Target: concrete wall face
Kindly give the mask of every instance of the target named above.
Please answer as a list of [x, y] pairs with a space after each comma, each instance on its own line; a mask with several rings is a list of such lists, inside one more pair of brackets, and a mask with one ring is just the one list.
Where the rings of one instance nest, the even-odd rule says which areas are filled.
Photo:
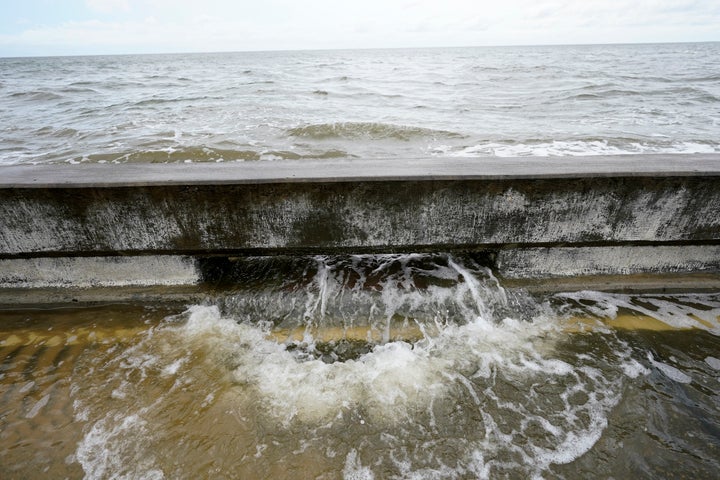
[[104, 287], [196, 285], [200, 275], [194, 258], [171, 255], [151, 255], [147, 256], [74, 257], [49, 257], [14, 259], [0, 259], [0, 288], [81, 288]]
[[613, 244], [639, 242], [715, 242], [720, 240], [720, 177], [597, 178], [522, 180], [406, 181], [278, 184], [21, 189], [3, 189], [0, 198], [0, 256], [77, 255], [114, 253], [196, 253], [246, 251], [333, 251], [416, 250], [420, 248], [459, 248], [509, 245]]
[[[82, 165], [72, 172], [63, 166], [7, 167], [0, 172], [0, 303], [44, 301], [40, 289], [104, 289], [104, 294], [87, 293], [84, 298], [125, 298], [118, 289], [174, 286], [181, 297], [191, 289], [198, 293], [218, 278], [232, 278], [234, 256], [271, 255], [465, 251], [475, 255], [509, 283], [542, 278], [563, 288], [584, 288], [569, 281], [576, 277], [693, 274], [693, 285], [720, 287], [720, 155], [699, 156], [639, 156], [630, 158], [538, 159], [422, 159], [404, 162], [368, 161], [309, 164], [305, 162], [196, 165]], [[78, 294], [52, 293], [61, 302]], [[34, 296], [16, 294], [35, 289]]]
[[496, 257], [496, 269], [507, 279], [589, 276], [596, 275], [633, 275], [651, 273], [695, 273], [720, 271], [720, 245], [644, 246], [626, 246], [516, 248], [499, 251]]

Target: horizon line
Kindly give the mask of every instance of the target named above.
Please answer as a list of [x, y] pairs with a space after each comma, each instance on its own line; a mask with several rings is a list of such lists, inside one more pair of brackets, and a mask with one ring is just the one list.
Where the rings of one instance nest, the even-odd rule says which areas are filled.
[[720, 43], [720, 40], [705, 40], [703, 41], [675, 41], [619, 42], [577, 43], [516, 44], [461, 45], [435, 46], [406, 46], [384, 47], [364, 47], [330, 48], [264, 49], [232, 50], [200, 51], [157, 51], [126, 53], [61, 54], [55, 55], [20, 55], [0, 56], [0, 59], [49, 58], [119, 56], [156, 55], [190, 55], [213, 54], [256, 53], [327, 52], [358, 51], [389, 50], [410, 50], [449, 49], [456, 48], [460, 49], [481, 48], [507, 48], [526, 47], [530, 48], [545, 47], [576, 47], [609, 46], [652, 45], [671, 45]]

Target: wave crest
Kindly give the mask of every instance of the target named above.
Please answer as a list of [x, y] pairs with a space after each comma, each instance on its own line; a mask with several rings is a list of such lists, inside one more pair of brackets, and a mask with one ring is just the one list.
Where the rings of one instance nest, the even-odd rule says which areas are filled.
[[205, 147], [187, 147], [176, 149], [164, 149], [92, 154], [77, 158], [67, 160], [68, 163], [79, 163], [83, 162], [96, 163], [160, 163], [245, 161], [323, 159], [344, 158], [353, 156], [344, 151], [333, 149], [300, 153], [292, 151], [280, 150], [225, 149]]
[[332, 123], [313, 124], [296, 127], [286, 130], [289, 136], [319, 140], [332, 139], [358, 139], [379, 140], [390, 139], [407, 141], [418, 138], [462, 138], [463, 135], [453, 132], [413, 126], [371, 122], [336, 122]]

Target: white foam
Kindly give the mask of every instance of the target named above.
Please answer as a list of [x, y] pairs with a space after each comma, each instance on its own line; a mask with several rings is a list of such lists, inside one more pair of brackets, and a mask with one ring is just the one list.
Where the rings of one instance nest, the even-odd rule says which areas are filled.
[[633, 295], [585, 291], [578, 292], [557, 294], [557, 297], [575, 300], [582, 303], [583, 309], [599, 317], [614, 319], [621, 308], [637, 312], [660, 321], [674, 328], [695, 328], [704, 330], [720, 335], [720, 299], [715, 295], [702, 295], [698, 294], [676, 295], [671, 298], [663, 295]]
[[630, 378], [636, 378], [641, 375], [649, 375], [649, 370], [644, 366], [635, 360], [634, 359], [630, 359], [621, 365], [622, 368], [625, 375]]
[[518, 143], [514, 142], [504, 143], [490, 141], [468, 146], [461, 147], [446, 145], [438, 145], [431, 148], [431, 154], [455, 157], [530, 157], [577, 156], [610, 155], [662, 153], [715, 153], [720, 152], [720, 144], [713, 144], [685, 141], [655, 143], [633, 142], [625, 142], [621, 144], [612, 144], [606, 140], [554, 140], [530, 143]]
[[692, 377], [682, 372], [677, 368], [662, 362], [656, 361], [651, 353], [648, 353], [648, 359], [653, 366], [657, 368], [665, 375], [672, 380], [679, 383], [688, 384], [692, 382]]
[[[600, 370], [587, 366], [577, 367], [552, 355], [552, 343], [562, 332], [558, 324], [548, 319], [539, 318], [530, 323], [509, 319], [495, 324], [480, 317], [464, 325], [445, 325], [438, 335], [412, 345], [402, 342], [389, 342], [354, 361], [326, 364], [318, 360], [300, 361], [280, 345], [266, 339], [263, 330], [222, 317], [215, 307], [197, 307], [190, 308], [188, 322], [180, 329], [207, 343], [207, 348], [219, 355], [233, 355], [233, 375], [243, 385], [251, 384], [256, 388], [266, 412], [279, 419], [288, 427], [295, 422], [316, 425], [334, 421], [342, 411], [363, 411], [370, 424], [391, 424], [412, 418], [412, 412], [445, 398], [460, 385], [476, 405], [484, 411], [488, 401], [499, 409], [509, 408], [545, 430], [557, 442], [553, 449], [530, 446], [534, 472], [541, 472], [553, 463], [568, 463], [585, 453], [596, 443], [607, 425], [606, 414], [620, 398], [613, 391], [616, 380], [606, 379]], [[571, 405], [565, 400], [565, 412], [552, 413], [554, 420], [546, 418], [541, 407], [533, 414], [522, 397], [511, 401], [497, 397], [490, 386], [480, 394], [472, 378], [492, 378], [499, 371], [510, 378], [538, 378], [532, 382], [562, 382], [570, 392], [586, 392], [589, 400], [579, 405]], [[488, 452], [505, 449], [515, 451], [516, 434], [504, 434], [499, 427], [492, 427], [493, 421], [489, 413], [483, 412], [486, 426], [490, 426], [485, 447]], [[346, 479], [372, 472], [357, 463], [357, 457], [350, 455], [346, 463]], [[617, 372], [635, 376], [642, 371], [642, 366], [621, 356]], [[433, 469], [409, 469], [404, 478], [435, 478]], [[582, 412], [592, 420], [588, 426], [579, 421]], [[493, 461], [482, 467], [481, 471], [493, 472]], [[473, 449], [468, 451], [468, 463], [472, 458]], [[592, 361], [592, 357], [586, 354], [583, 361]], [[417, 477], [418, 472], [429, 475]], [[462, 372], [475, 373], [471, 377]]]
[[[276, 414], [280, 415], [287, 421], [297, 418], [308, 421], [333, 418], [338, 410], [361, 402], [371, 415], [383, 417], [390, 416], [415, 404], [422, 404], [445, 393], [444, 380], [446, 375], [454, 375], [458, 364], [472, 363], [480, 365], [497, 361], [506, 362], [501, 351], [527, 348], [529, 337], [551, 330], [540, 322], [534, 326], [511, 322], [495, 325], [480, 318], [466, 325], [445, 327], [439, 336], [413, 345], [403, 342], [391, 342], [377, 346], [369, 353], [356, 360], [327, 364], [319, 360], [299, 361], [281, 345], [267, 338], [262, 330], [222, 317], [216, 307], [194, 307], [190, 309], [184, 333], [204, 339], [218, 355], [233, 356], [234, 374], [239, 382], [254, 384]], [[567, 376], [572, 370], [571, 365], [556, 359], [544, 360], [536, 356], [532, 360], [522, 358], [508, 367], [518, 372], [540, 372]]]
[[76, 459], [82, 465], [86, 479], [117, 478], [141, 478], [151, 480], [159, 480], [165, 478], [163, 472], [154, 465], [154, 459], [151, 453], [145, 450], [145, 443], [139, 440], [147, 438], [146, 422], [136, 414], [127, 414], [117, 417], [106, 417], [93, 424], [79, 443], [76, 453]]
[[[378, 347], [372, 352], [354, 361], [327, 364], [318, 359], [300, 362], [280, 345], [271, 340], [267, 340], [263, 332], [244, 325], [238, 325], [231, 320], [216, 318], [211, 329], [219, 328], [224, 338], [215, 337], [212, 342], [219, 340], [220, 345], [227, 340], [234, 343], [253, 346], [235, 357], [234, 377], [241, 383], [252, 383], [259, 391], [273, 414], [288, 422], [296, 418], [308, 422], [329, 421], [347, 405], [354, 406], [361, 401], [368, 410], [368, 414], [378, 417], [392, 416], [393, 410], [407, 408], [408, 404], [422, 402], [436, 394], [439, 362], [430, 358], [424, 350], [418, 350], [403, 342], [391, 342]], [[226, 356], [237, 352], [226, 351]]]
[[373, 472], [367, 467], [362, 465], [355, 449], [352, 449], [346, 456], [345, 466], [343, 470], [343, 480], [372, 480], [375, 478]]
[[167, 376], [176, 375], [181, 366], [186, 362], [186, 358], [179, 358], [170, 364], [166, 366], [162, 369], [162, 375]]

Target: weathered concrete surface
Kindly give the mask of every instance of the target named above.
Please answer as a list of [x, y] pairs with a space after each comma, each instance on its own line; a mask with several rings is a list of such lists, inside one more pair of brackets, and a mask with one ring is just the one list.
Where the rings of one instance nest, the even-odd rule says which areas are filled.
[[673, 246], [658, 246], [568, 247], [516, 248], [498, 251], [496, 259], [496, 268], [505, 279], [564, 277], [571, 277], [595, 275], [626, 275], [643, 274], [720, 272], [720, 245], [695, 245]]
[[27, 289], [131, 287], [162, 285], [177, 287], [202, 285], [205, 273], [199, 259], [215, 256], [267, 254], [457, 251], [480, 251], [501, 276], [510, 280], [651, 274], [656, 275], [705, 273], [711, 286], [720, 267], [720, 155], [642, 155], [613, 157], [502, 159], [438, 159], [300, 162], [253, 162], [225, 164], [157, 164], [17, 166], [0, 168], [0, 288], [6, 292]]
[[111, 287], [103, 286], [86, 288], [70, 286], [43, 288], [0, 288], [0, 310], [20, 310], [42, 308], [64, 308], [74, 305], [80, 306], [116, 304], [129, 304], [158, 305], [177, 304], [181, 306], [191, 304], [201, 304], [214, 298], [213, 293], [209, 292], [200, 285], [192, 285], [172, 286], [162, 285], [160, 286], [135, 286]]
[[157, 286], [194, 285], [200, 281], [200, 275], [196, 260], [185, 256], [168, 255], [156, 256], [67, 257], [49, 257], [14, 259], [0, 259], [0, 288], [44, 288], [67, 287], [88, 288], [95, 287]]
[[[355, 163], [356, 176], [344, 181], [291, 182], [263, 180], [258, 183], [188, 184], [164, 185], [164, 181], [137, 187], [95, 184], [93, 178], [75, 180], [74, 184], [55, 188], [27, 188], [12, 182], [0, 186], [0, 257], [23, 256], [62, 256], [123, 253], [140, 254], [302, 251], [373, 251], [492, 247], [506, 245], [612, 244], [634, 242], [718, 242], [720, 234], [720, 173], [711, 169], [678, 176], [583, 176], [564, 178], [484, 178], [386, 180], [368, 179], [362, 162]], [[115, 166], [107, 166], [106, 178], [112, 178]], [[34, 176], [41, 178], [43, 167], [38, 166]], [[236, 164], [232, 166], [242, 173], [245, 164]], [[162, 165], [170, 172], [178, 165]]]
[[502, 280], [502, 285], [506, 290], [520, 289], [534, 293], [542, 294], [558, 292], [570, 292], [586, 290], [621, 293], [631, 293], [648, 294], [667, 293], [671, 294], [684, 293], [717, 293], [720, 289], [720, 274], [712, 273], [655, 274], [611, 275], [596, 275], [569, 277], [528, 277]]

